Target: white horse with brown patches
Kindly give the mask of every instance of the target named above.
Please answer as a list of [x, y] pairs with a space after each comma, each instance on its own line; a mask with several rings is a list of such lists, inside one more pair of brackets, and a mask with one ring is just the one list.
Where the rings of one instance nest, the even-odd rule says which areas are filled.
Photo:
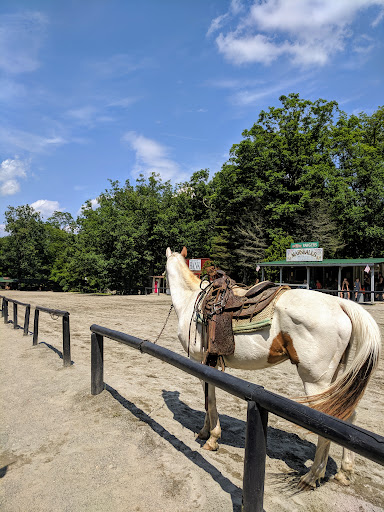
[[[287, 360], [295, 365], [302, 380], [307, 397], [305, 401], [316, 409], [345, 420], [353, 421], [356, 407], [378, 362], [381, 344], [379, 328], [369, 313], [356, 303], [322, 293], [300, 289], [285, 291], [278, 300], [270, 327], [253, 333], [235, 334], [235, 353], [224, 358], [227, 367], [249, 370], [264, 369]], [[202, 361], [204, 355], [201, 336], [201, 324], [191, 323], [197, 296], [201, 290], [201, 280], [190, 271], [185, 261], [187, 251], [185, 246], [180, 254], [167, 249], [167, 277], [175, 310], [178, 317], [178, 336], [184, 348], [195, 361]], [[208, 407], [203, 428], [198, 437], [207, 440], [203, 448], [217, 451], [221, 430], [216, 405], [215, 386], [208, 385]], [[324, 477], [331, 442], [319, 436], [314, 462], [308, 473], [301, 478], [300, 484], [302, 488], [316, 486], [316, 482]], [[344, 448], [341, 467], [335, 478], [348, 485], [354, 464], [354, 454]], [[353, 358], [346, 366], [352, 345], [355, 349]], [[240, 289], [236, 292], [240, 295], [246, 293]]]

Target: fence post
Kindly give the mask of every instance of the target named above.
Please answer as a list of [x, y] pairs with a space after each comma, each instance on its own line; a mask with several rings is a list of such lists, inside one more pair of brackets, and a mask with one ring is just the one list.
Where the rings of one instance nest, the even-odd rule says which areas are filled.
[[18, 325], [17, 326], [18, 320], [18, 307], [17, 303], [13, 302], [13, 328], [16, 329], [17, 329]]
[[4, 323], [8, 324], [8, 301], [5, 297], [4, 300], [3, 306], [4, 316]]
[[263, 512], [263, 502], [266, 458], [267, 435], [268, 411], [252, 401], [248, 401], [247, 412], [247, 418], [244, 465], [242, 512]]
[[29, 303], [26, 307], [25, 313], [24, 328], [23, 335], [28, 335], [29, 326], [30, 312], [30, 306]]
[[92, 332], [91, 337], [91, 394], [94, 395], [100, 394], [104, 390], [103, 371], [103, 336]]
[[37, 308], [35, 311], [34, 320], [33, 339], [33, 345], [37, 345], [38, 335], [39, 314], [39, 310]]
[[70, 366], [71, 364], [70, 343], [70, 338], [69, 319], [69, 315], [67, 314], [63, 316], [62, 324], [63, 322], [63, 360], [64, 366]]

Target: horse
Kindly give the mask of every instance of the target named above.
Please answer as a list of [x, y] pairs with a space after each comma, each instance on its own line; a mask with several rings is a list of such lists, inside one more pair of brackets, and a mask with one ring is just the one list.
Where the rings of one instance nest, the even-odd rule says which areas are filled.
[[[305, 395], [302, 401], [316, 409], [352, 423], [356, 416], [355, 410], [378, 363], [381, 346], [380, 332], [377, 324], [369, 313], [357, 303], [326, 294], [304, 289], [289, 289], [282, 294], [276, 304], [274, 314], [270, 325], [256, 332], [235, 334], [235, 349], [233, 355], [224, 356], [225, 367], [252, 370], [268, 368], [288, 360], [295, 366], [303, 383]], [[186, 265], [187, 250], [185, 246], [180, 254], [167, 249], [166, 275], [174, 308], [178, 318], [178, 338], [191, 359], [202, 363], [204, 356], [202, 324], [193, 320], [197, 298], [208, 283], [200, 280]], [[216, 404], [215, 386], [208, 385], [204, 425], [197, 437], [206, 441], [203, 449], [217, 451], [221, 430]], [[319, 435], [313, 464], [307, 473], [301, 476], [298, 485], [300, 489], [312, 489], [324, 478], [331, 442]], [[343, 447], [341, 466], [334, 478], [343, 484], [349, 485], [354, 468], [354, 453]], [[240, 296], [245, 294], [244, 288], [235, 287], [234, 293]], [[350, 357], [351, 347], [355, 348], [354, 355]]]

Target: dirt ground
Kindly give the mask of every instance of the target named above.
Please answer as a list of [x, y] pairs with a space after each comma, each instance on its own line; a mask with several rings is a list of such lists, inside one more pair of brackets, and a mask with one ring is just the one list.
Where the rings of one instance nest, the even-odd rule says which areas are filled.
[[[40, 312], [39, 344], [32, 347], [32, 337], [0, 321], [1, 414], [0, 507], [3, 512], [113, 512], [132, 511], [139, 512], [240, 511], [243, 468], [246, 403], [218, 389], [218, 404], [223, 432], [219, 452], [204, 451], [195, 436], [203, 425], [204, 409], [202, 388], [197, 379], [156, 359], [108, 339], [104, 341], [105, 390], [98, 396], [90, 395], [90, 325], [94, 323], [153, 341], [164, 324], [171, 302], [170, 296], [102, 296], [65, 293], [8, 291], [7, 297], [32, 304], [30, 327], [32, 331], [34, 305], [70, 311], [71, 355], [73, 363], [70, 368], [64, 368], [62, 362], [62, 321]], [[297, 475], [312, 463], [315, 451], [316, 436], [270, 413], [264, 506], [266, 512], [292, 511], [321, 512], [376, 512], [384, 510], [384, 467], [357, 455], [355, 479], [349, 487], [342, 487], [332, 479], [341, 456], [341, 447], [332, 444], [327, 471], [328, 480], [314, 491], [296, 492]], [[227, 370], [232, 374], [289, 397], [299, 396], [304, 392], [294, 366], [287, 362], [270, 369], [256, 372]], [[358, 410], [357, 424], [384, 436], [384, 355]], [[177, 339], [176, 315], [173, 311], [159, 344], [185, 355]], [[384, 303], [366, 307], [379, 324], [384, 336]], [[24, 308], [19, 305], [19, 323], [23, 324]]]

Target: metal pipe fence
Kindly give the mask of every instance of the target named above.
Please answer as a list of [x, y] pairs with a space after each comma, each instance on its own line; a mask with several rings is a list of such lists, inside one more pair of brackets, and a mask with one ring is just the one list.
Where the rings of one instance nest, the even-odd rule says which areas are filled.
[[[16, 300], [7, 298], [8, 297], [1, 296], [3, 300], [2, 311], [2, 315], [4, 319], [4, 323], [9, 323], [9, 309], [8, 305], [10, 301], [13, 305], [13, 321], [11, 321], [14, 329], [23, 329], [23, 335], [28, 335], [29, 329], [30, 310], [31, 308], [30, 304], [23, 303]], [[22, 326], [18, 324], [18, 305], [25, 307], [24, 324]]]
[[289, 286], [294, 289], [306, 289], [323, 293], [329, 294], [357, 302], [367, 302], [372, 303], [376, 301], [384, 301], [384, 291], [379, 289], [368, 290], [362, 289], [357, 291], [352, 288], [348, 290], [342, 289], [314, 288], [310, 288], [308, 285], [300, 283], [294, 283], [276, 282], [275, 285], [285, 285]]
[[34, 321], [33, 338], [33, 346], [37, 345], [38, 340], [39, 322], [39, 313], [40, 311], [48, 313], [52, 316], [62, 317], [63, 346], [63, 363], [66, 368], [71, 365], [70, 335], [69, 316], [69, 312], [47, 308], [39, 306], [36, 306], [35, 311]]
[[91, 394], [96, 395], [102, 392], [104, 388], [104, 337], [122, 343], [174, 366], [247, 402], [247, 420], [244, 465], [243, 490], [243, 512], [262, 512], [265, 474], [268, 412], [271, 412], [285, 419], [352, 450], [357, 453], [384, 466], [384, 437], [315, 410], [274, 393], [266, 390], [261, 386], [253, 384], [205, 365], [200, 364], [158, 345], [123, 333], [93, 324], [90, 328], [91, 332]]

